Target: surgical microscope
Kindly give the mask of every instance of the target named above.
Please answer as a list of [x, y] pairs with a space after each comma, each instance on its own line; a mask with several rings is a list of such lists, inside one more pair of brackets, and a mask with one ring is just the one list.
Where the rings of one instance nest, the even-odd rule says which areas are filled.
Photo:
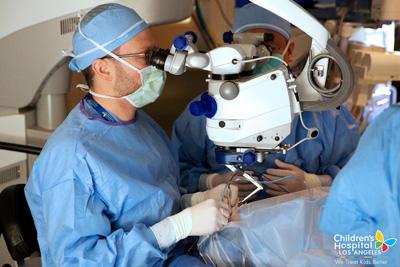
[[[302, 142], [317, 138], [319, 129], [306, 127], [302, 119], [301, 112], [333, 109], [341, 105], [351, 95], [354, 81], [352, 69], [344, 54], [330, 38], [328, 31], [313, 17], [293, 1], [251, 0], [257, 5], [276, 14], [301, 29], [312, 38], [311, 50], [304, 68], [300, 74], [296, 75], [292, 72], [288, 64], [279, 58], [272, 57], [263, 43], [273, 38], [271, 34], [257, 33], [239, 33], [225, 32], [224, 37], [225, 45], [204, 53], [199, 51], [195, 44], [197, 37], [191, 32], [176, 37], [170, 49], [159, 49], [150, 56], [151, 64], [174, 75], [181, 75], [188, 69], [200, 69], [208, 72], [208, 91], [202, 95], [200, 100], [190, 103], [190, 112], [195, 116], [205, 116], [208, 137], [216, 144], [216, 158], [218, 163], [224, 164], [232, 171], [263, 161], [267, 153], [285, 153]], [[308, 134], [295, 144], [281, 144], [291, 131], [291, 123], [297, 113]], [[329, 61], [335, 62], [341, 73], [341, 81], [331, 89], [325, 87], [329, 69]], [[260, 74], [251, 74], [258, 62], [269, 59], [280, 60], [282, 64], [273, 70]], [[248, 175], [244, 174], [257, 188], [250, 196], [262, 189], [261, 185]]]

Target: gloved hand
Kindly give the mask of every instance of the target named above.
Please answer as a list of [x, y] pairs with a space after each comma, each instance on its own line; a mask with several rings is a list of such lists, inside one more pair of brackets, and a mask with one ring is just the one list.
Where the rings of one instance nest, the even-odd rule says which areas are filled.
[[237, 206], [235, 207], [233, 207], [231, 211], [231, 215], [229, 219], [230, 222], [240, 221], [240, 214], [239, 207]]
[[230, 207], [225, 203], [220, 201], [216, 201], [212, 199], [208, 199], [190, 208], [188, 208], [172, 216], [170, 216], [150, 227], [151, 230], [155, 236], [161, 250], [166, 248], [185, 238], [190, 235], [195, 236], [208, 235], [220, 230], [223, 226], [227, 225], [230, 214]]
[[[225, 184], [229, 182], [229, 181], [233, 181], [238, 188], [239, 192], [239, 198], [241, 199], [245, 197], [251, 193], [256, 187], [252, 184], [245, 178], [243, 177], [243, 173], [241, 172], [234, 173], [230, 171], [222, 175], [217, 173], [207, 174], [201, 174], [200, 179], [199, 186], [201, 190], [205, 190], [214, 188], [221, 184]], [[254, 176], [252, 171], [246, 171], [246, 173], [250, 175], [253, 179], [258, 180], [258, 177]]]
[[192, 217], [192, 227], [190, 235], [197, 236], [208, 235], [220, 230], [224, 226], [228, 223], [229, 218], [231, 209], [226, 203], [212, 199], [208, 199], [190, 208]]
[[[237, 186], [239, 190], [239, 199], [241, 200], [243, 199], [253, 192], [256, 188], [257, 187], [253, 184], [242, 175], [237, 175], [233, 180], [233, 184]], [[252, 171], [246, 171], [246, 173], [250, 175], [255, 181], [258, 181], [260, 179], [256, 176], [254, 176]]]
[[226, 204], [231, 207], [236, 206], [238, 202], [238, 187], [234, 185], [230, 185], [230, 190], [225, 190], [226, 185], [225, 184], [221, 184], [211, 189], [204, 192], [199, 192], [192, 194], [189, 195], [190, 197], [190, 205], [186, 204], [188, 202], [187, 197], [188, 195], [185, 195], [181, 198], [184, 202], [184, 206], [193, 206], [204, 201], [208, 199], [213, 199], [217, 201], [221, 202], [222, 194], [225, 193], [223, 199]]
[[267, 169], [266, 172], [262, 176], [263, 179], [267, 181], [273, 181], [281, 178], [287, 176], [297, 177], [283, 180], [273, 184], [267, 184], [266, 187], [267, 187], [266, 191], [269, 195], [274, 196], [282, 195], [288, 193], [304, 190], [304, 189], [316, 187], [324, 185], [329, 185], [332, 178], [328, 175], [317, 175], [305, 172], [301, 169], [293, 164], [289, 164], [279, 160], [275, 160], [275, 164], [280, 168], [278, 169]]

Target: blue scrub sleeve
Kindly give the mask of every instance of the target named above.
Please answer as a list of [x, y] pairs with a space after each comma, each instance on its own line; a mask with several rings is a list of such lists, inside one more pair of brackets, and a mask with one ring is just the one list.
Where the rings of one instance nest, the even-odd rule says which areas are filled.
[[[321, 220], [321, 229], [326, 232], [331, 233], [354, 231], [360, 231], [364, 234], [369, 233], [377, 226], [382, 227], [385, 225], [396, 225], [400, 217], [399, 185], [400, 169], [398, 162], [398, 148], [400, 145], [400, 136], [397, 131], [400, 127], [400, 108], [396, 105], [382, 113], [366, 130], [354, 155], [338, 176], [333, 185], [323, 212]], [[387, 218], [392, 217], [392, 220]]]
[[160, 251], [158, 244], [150, 228], [143, 224], [136, 224], [130, 229], [113, 228], [107, 213], [107, 208], [97, 193], [76, 179], [68, 179], [42, 192], [43, 214], [48, 238], [47, 242], [51, 256], [57, 266], [146, 266], [161, 265], [167, 256]]
[[332, 120], [332, 116], [329, 112], [324, 112], [324, 116], [322, 116], [322, 123], [324, 123], [326, 128], [325, 132], [334, 134], [331, 136], [326, 136], [322, 143], [324, 146], [328, 146], [332, 149], [325, 149], [322, 157], [326, 158], [320, 161], [328, 163], [320, 167], [316, 174], [325, 174], [329, 175], [334, 179], [336, 176], [345, 165], [349, 161], [357, 147], [360, 137], [359, 127], [355, 119], [347, 108], [343, 106], [341, 106], [340, 110], [336, 110], [334, 122], [330, 125], [329, 120]]
[[[383, 231], [385, 238], [395, 238], [400, 241], [400, 230], [399, 226], [400, 216], [400, 166], [398, 162], [399, 157], [400, 137], [399, 131], [400, 125], [400, 109], [397, 105], [383, 112], [366, 130], [354, 155], [335, 180], [333, 184], [321, 216], [320, 227], [322, 231], [332, 235], [338, 234], [365, 235], [374, 235], [377, 230]], [[376, 264], [376, 266], [400, 266], [399, 246], [395, 245], [381, 257], [387, 260], [387, 264]]]
[[189, 193], [194, 193], [199, 191], [199, 179], [201, 174], [207, 173], [211, 173], [212, 171], [211, 167], [208, 161], [208, 149], [213, 149], [213, 143], [208, 138], [206, 133], [205, 120], [204, 118], [196, 117], [192, 116], [186, 109], [179, 118], [175, 122], [173, 127], [172, 140], [173, 145], [177, 152], [179, 157], [180, 177], [179, 183], [182, 194]]

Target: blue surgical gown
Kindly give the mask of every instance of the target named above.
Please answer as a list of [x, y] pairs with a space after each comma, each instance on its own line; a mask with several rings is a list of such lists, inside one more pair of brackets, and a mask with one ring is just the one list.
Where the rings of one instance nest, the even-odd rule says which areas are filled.
[[[164, 131], [147, 115], [138, 109], [136, 118], [129, 122], [111, 122], [102, 120], [92, 109], [84, 99], [70, 114], [49, 139], [35, 164], [25, 189], [26, 197], [33, 216], [38, 235], [43, 266], [161, 266], [167, 258], [171, 248], [161, 251], [153, 233], [149, 227], [180, 210], [180, 194], [177, 183], [179, 172], [177, 157]], [[197, 263], [198, 259], [185, 256], [177, 261]]]
[[[278, 159], [295, 165], [307, 172], [318, 174], [327, 174], [334, 177], [350, 158], [357, 145], [359, 138], [359, 128], [354, 118], [346, 107], [342, 106], [339, 110], [332, 110], [320, 112], [303, 112], [304, 121], [307, 127], [315, 127], [319, 129], [319, 135], [316, 139], [304, 142], [284, 155], [285, 154], [269, 154], [262, 163], [256, 163], [248, 169], [255, 171], [255, 175], [261, 175], [267, 168], [276, 168], [274, 161]], [[189, 108], [187, 108], [174, 123], [172, 139], [175, 149], [177, 149], [179, 156], [181, 177], [180, 184], [182, 192], [187, 192], [191, 193], [199, 191], [199, 178], [201, 174], [215, 172], [222, 173], [226, 171], [226, 167], [216, 163], [215, 154], [214, 150], [215, 146], [212, 141], [208, 138], [206, 130], [206, 119], [204, 116], [196, 117], [190, 114]], [[295, 117], [292, 123], [292, 133], [282, 142], [288, 144], [294, 144], [307, 136], [307, 131], [303, 128], [298, 117]]]
[[333, 235], [338, 234], [352, 234], [366, 236], [370, 235], [375, 236], [376, 231], [380, 229], [386, 239], [397, 238], [397, 244], [386, 252], [383, 256], [389, 261], [381, 266], [400, 266], [400, 166], [399, 162], [400, 134], [400, 106], [394, 106], [384, 111], [366, 130], [354, 155], [336, 178], [333, 184], [322, 213], [320, 226], [323, 231]]

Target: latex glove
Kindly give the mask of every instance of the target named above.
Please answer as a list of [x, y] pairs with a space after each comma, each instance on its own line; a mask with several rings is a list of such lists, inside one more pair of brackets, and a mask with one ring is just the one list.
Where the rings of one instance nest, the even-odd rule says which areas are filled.
[[229, 219], [230, 222], [240, 221], [240, 214], [239, 207], [235, 206], [237, 207], [233, 207], [231, 213], [231, 215]]
[[[237, 186], [239, 190], [239, 199], [241, 200], [243, 199], [253, 192], [257, 187], [242, 175], [237, 175], [233, 180], [233, 184]], [[250, 175], [255, 181], [258, 181], [259, 179], [258, 177], [253, 175], [253, 172], [249, 171], [246, 171], [246, 173]]]
[[[317, 187], [322, 185], [325, 185], [327, 180], [333, 180], [327, 175], [317, 175], [305, 172], [301, 169], [293, 164], [289, 164], [279, 160], [275, 160], [275, 164], [280, 168], [278, 169], [267, 169], [266, 172], [262, 176], [263, 179], [267, 181], [273, 181], [281, 178], [287, 176], [293, 176], [298, 178], [287, 179], [273, 184], [269, 184], [265, 186], [267, 187], [266, 191], [269, 195], [274, 196], [282, 195], [288, 193], [299, 191], [309, 188]], [[323, 179], [324, 184], [322, 182]]]
[[[217, 173], [208, 174], [204, 174], [200, 176], [200, 180], [199, 185], [200, 189], [204, 191], [208, 189], [212, 189], [221, 184], [225, 184], [231, 181], [238, 187], [239, 193], [239, 198], [241, 199], [245, 197], [251, 193], [256, 187], [252, 184], [244, 177], [242, 172], [234, 173], [230, 171], [222, 175]], [[247, 171], [245, 172], [254, 178], [252, 179], [258, 180], [258, 177], [254, 176], [252, 171]]]
[[[225, 193], [223, 199], [226, 204], [231, 207], [235, 207], [238, 203], [238, 187], [234, 185], [230, 185], [230, 190], [225, 190], [226, 184], [221, 184], [211, 189], [204, 192], [198, 192], [190, 195], [190, 206], [193, 206], [208, 199], [213, 199], [216, 201], [221, 201], [222, 194]], [[183, 198], [187, 198], [184, 195]]]
[[190, 208], [188, 208], [172, 216], [170, 216], [158, 223], [150, 227], [151, 230], [155, 236], [161, 250], [167, 248], [190, 235], [195, 236], [208, 235], [220, 230], [223, 226], [227, 225], [230, 214], [230, 208], [227, 204], [220, 201], [216, 201], [212, 199], [208, 199]]
[[212, 199], [209, 199], [196, 205], [191, 208], [192, 220], [192, 229], [189, 235], [197, 236], [208, 235], [220, 230], [227, 224], [230, 216], [230, 207], [226, 203]]

